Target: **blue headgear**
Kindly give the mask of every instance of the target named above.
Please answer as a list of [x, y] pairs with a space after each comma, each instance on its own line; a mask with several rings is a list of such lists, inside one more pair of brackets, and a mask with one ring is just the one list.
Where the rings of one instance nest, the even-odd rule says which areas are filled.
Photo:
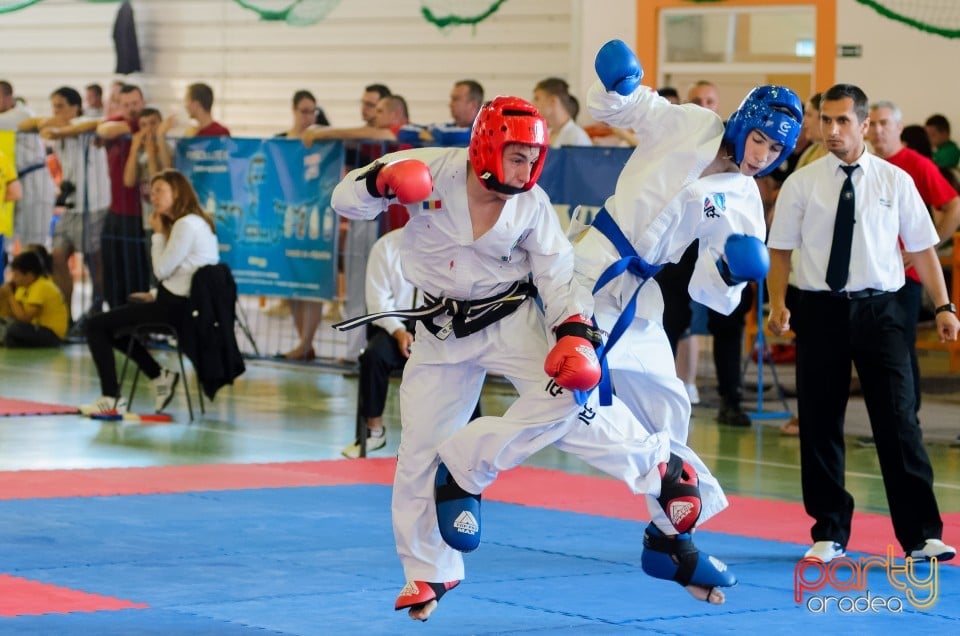
[[752, 130], [757, 129], [784, 147], [776, 160], [759, 172], [757, 176], [763, 176], [771, 172], [792, 153], [800, 133], [803, 116], [803, 105], [799, 97], [789, 88], [773, 85], [757, 86], [746, 96], [741, 104], [728, 120], [724, 135], [724, 141], [732, 145], [735, 153], [735, 161], [739, 165], [743, 159], [746, 140]]

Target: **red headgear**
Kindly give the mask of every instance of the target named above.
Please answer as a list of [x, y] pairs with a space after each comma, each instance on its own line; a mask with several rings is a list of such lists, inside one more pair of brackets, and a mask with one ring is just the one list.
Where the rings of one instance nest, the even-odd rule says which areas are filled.
[[[474, 171], [486, 188], [506, 194], [518, 194], [531, 189], [536, 183], [542, 171], [549, 142], [546, 121], [534, 106], [521, 98], [498, 96], [480, 110], [474, 122], [469, 149], [469, 156]], [[512, 143], [535, 146], [541, 149], [539, 158], [532, 168], [529, 181], [521, 188], [503, 185], [503, 147]]]

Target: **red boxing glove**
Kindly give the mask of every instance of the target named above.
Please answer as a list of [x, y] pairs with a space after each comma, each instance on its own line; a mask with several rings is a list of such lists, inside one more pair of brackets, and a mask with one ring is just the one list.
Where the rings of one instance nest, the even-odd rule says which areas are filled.
[[566, 389], [587, 391], [594, 388], [601, 380], [601, 367], [595, 349], [601, 342], [599, 334], [590, 321], [578, 315], [568, 318], [556, 328], [557, 343], [548, 354], [544, 366], [544, 371], [556, 380], [557, 384]]
[[375, 187], [380, 196], [388, 198], [396, 196], [398, 202], [405, 205], [420, 202], [428, 198], [433, 190], [433, 183], [431, 174], [427, 165], [419, 160], [410, 159], [396, 161], [382, 166], [376, 176]]

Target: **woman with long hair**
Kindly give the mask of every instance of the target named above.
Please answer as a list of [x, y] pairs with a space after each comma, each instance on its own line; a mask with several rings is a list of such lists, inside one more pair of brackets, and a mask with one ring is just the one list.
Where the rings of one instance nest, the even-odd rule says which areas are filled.
[[[183, 174], [173, 169], [158, 173], [152, 180], [150, 196], [154, 209], [148, 220], [153, 230], [151, 253], [154, 274], [159, 283], [156, 294], [137, 294], [130, 298], [136, 301], [90, 318], [86, 329], [87, 343], [98, 371], [102, 395], [92, 403], [79, 407], [83, 414], [126, 411], [126, 404], [120, 393], [112, 347], [126, 352], [130, 343], [129, 328], [142, 324], [163, 322], [180, 327], [186, 314], [193, 274], [202, 267], [220, 262], [214, 222], [204, 211], [191, 184]], [[160, 367], [140, 341], [134, 341], [130, 357], [152, 381], [155, 392], [155, 409], [159, 413], [170, 403], [180, 374]]]

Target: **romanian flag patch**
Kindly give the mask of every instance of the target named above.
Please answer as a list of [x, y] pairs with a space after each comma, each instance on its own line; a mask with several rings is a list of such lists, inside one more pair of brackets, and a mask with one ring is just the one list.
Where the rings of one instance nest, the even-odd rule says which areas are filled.
[[442, 205], [442, 200], [426, 200], [422, 202], [422, 210], [434, 210], [441, 209]]

